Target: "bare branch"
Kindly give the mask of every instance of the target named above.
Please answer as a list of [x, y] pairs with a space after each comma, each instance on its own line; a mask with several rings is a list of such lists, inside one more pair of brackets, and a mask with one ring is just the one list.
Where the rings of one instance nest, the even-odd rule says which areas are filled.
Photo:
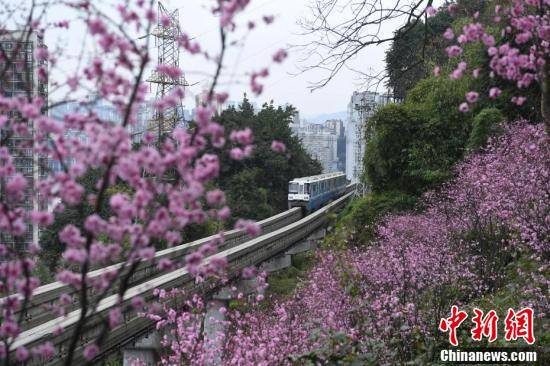
[[[427, 8], [432, 6], [433, 0], [420, 0], [410, 1], [396, 0], [390, 5], [387, 1], [375, 0], [312, 0], [311, 10], [313, 16], [301, 20], [300, 24], [304, 30], [303, 34], [312, 36], [314, 40], [307, 44], [299, 46], [305, 53], [302, 62], [301, 72], [317, 69], [323, 70], [326, 74], [322, 79], [312, 83], [310, 89], [315, 90], [324, 87], [345, 67], [349, 67], [349, 63], [363, 51], [370, 46], [376, 46], [391, 42], [404, 35], [422, 20]], [[394, 22], [402, 22], [396, 32], [388, 31], [385, 25]]]

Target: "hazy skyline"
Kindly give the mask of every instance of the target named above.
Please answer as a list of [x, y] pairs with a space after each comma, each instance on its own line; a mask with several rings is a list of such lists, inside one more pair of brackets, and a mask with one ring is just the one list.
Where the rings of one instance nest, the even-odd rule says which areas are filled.
[[[220, 80], [220, 90], [230, 92], [230, 100], [239, 101], [245, 93], [260, 105], [271, 100], [280, 105], [290, 103], [298, 109], [303, 117], [307, 117], [346, 110], [351, 94], [356, 90], [364, 90], [362, 81], [357, 73], [345, 67], [325, 88], [310, 92], [310, 82], [316, 82], [322, 79], [325, 74], [320, 70], [311, 70], [302, 74], [299, 68], [307, 65], [299, 61], [306, 56], [301, 49], [292, 46], [306, 44], [312, 40], [311, 36], [303, 36], [303, 30], [298, 23], [299, 19], [311, 16], [311, 11], [308, 7], [312, 0], [253, 0], [245, 12], [239, 18], [237, 35], [244, 36], [247, 22], [253, 20], [258, 26], [244, 39], [244, 46], [240, 45], [229, 47], [227, 54], [223, 76]], [[162, 0], [163, 4], [170, 10], [179, 9], [181, 29], [190, 35], [212, 54], [219, 52], [219, 36], [217, 27], [218, 19], [210, 13], [215, 1], [201, 0], [178, 1], [174, 0]], [[83, 21], [71, 22], [70, 31], [55, 29], [46, 31], [46, 42], [51, 49], [66, 52], [62, 61], [64, 65], [58, 70], [52, 70], [52, 79], [62, 82], [76, 70], [78, 57], [82, 51], [86, 55], [87, 47], [91, 46]], [[206, 88], [206, 82], [211, 78], [214, 68], [212, 63], [207, 63], [200, 57], [192, 57], [182, 52], [180, 64], [190, 85], [184, 105], [190, 109], [194, 107], [194, 97]], [[371, 46], [355, 57], [350, 65], [353, 69], [380, 71], [384, 69], [384, 55], [390, 43], [377, 46]], [[271, 64], [270, 76], [261, 82], [265, 85], [263, 94], [258, 98], [252, 97], [249, 88], [249, 74]], [[64, 10], [50, 10], [46, 18], [46, 22], [53, 22], [63, 19], [72, 19], [71, 11]], [[289, 49], [289, 56], [283, 64], [272, 64], [272, 55], [280, 48]], [[384, 23], [382, 34], [391, 34], [401, 23], [395, 22]], [[104, 6], [106, 11], [117, 13], [111, 5], [116, 3], [110, 0], [98, 1], [99, 6]], [[275, 23], [266, 26], [262, 20], [262, 15], [275, 15]], [[350, 8], [340, 9], [343, 18]], [[243, 41], [233, 37], [232, 41]]]
[[[253, 1], [241, 19], [256, 20], [259, 25], [249, 36], [243, 49], [233, 49], [228, 56], [227, 69], [229, 75], [235, 73], [235, 77], [228, 79], [233, 81], [229, 91], [233, 100], [239, 100], [242, 96], [243, 91], [248, 91], [248, 78], [242, 75], [247, 71], [256, 70], [263, 65], [270, 63], [272, 55], [279, 49], [307, 43], [309, 38], [300, 35], [303, 31], [297, 23], [300, 18], [310, 16], [310, 11], [307, 7], [310, 0], [259, 0]], [[265, 91], [257, 100], [258, 104], [272, 100], [277, 104], [291, 103], [306, 117], [321, 114], [346, 110], [348, 102], [353, 91], [360, 87], [361, 82], [355, 72], [345, 69], [327, 86], [312, 93], [309, 88], [310, 83], [320, 80], [323, 75], [319, 70], [313, 70], [300, 74], [300, 61], [305, 55], [300, 49], [290, 48], [288, 57], [283, 64], [270, 67], [270, 75], [265, 84]], [[197, 40], [208, 45], [217, 45], [216, 19], [210, 15], [209, 8], [203, 7], [204, 1], [191, 1], [180, 8], [180, 18], [183, 29], [198, 30]], [[358, 67], [364, 66], [379, 70], [384, 67], [384, 54], [386, 47], [380, 47], [370, 49], [368, 54], [360, 55], [353, 63]], [[196, 77], [193, 71], [204, 71], [201, 65], [192, 61], [187, 69], [184, 58], [181, 65], [187, 73], [190, 84], [197, 82], [200, 77]], [[262, 15], [275, 15], [275, 22], [266, 27], [261, 20]], [[172, 0], [165, 3], [172, 8], [178, 1]], [[191, 87], [192, 92], [200, 92], [200, 87]], [[210, 23], [204, 24], [205, 18]]]

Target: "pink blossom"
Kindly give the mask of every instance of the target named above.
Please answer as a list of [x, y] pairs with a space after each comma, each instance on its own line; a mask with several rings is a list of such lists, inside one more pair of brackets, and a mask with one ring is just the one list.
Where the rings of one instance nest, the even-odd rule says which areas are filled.
[[84, 357], [89, 361], [93, 360], [99, 353], [99, 348], [96, 344], [92, 344], [87, 346], [86, 346], [83, 352]]
[[69, 21], [67, 20], [64, 20], [60, 21], [56, 23], [56, 27], [61, 28], [63, 28], [68, 29], [69, 27]]
[[208, 204], [214, 206], [223, 205], [225, 202], [225, 196], [222, 190], [212, 190], [207, 193], [206, 198]]
[[32, 349], [31, 348], [31, 353], [35, 356], [41, 357], [46, 360], [50, 359], [51, 358], [55, 355], [55, 348], [54, 348], [52, 343], [50, 342], [46, 342]]
[[426, 12], [428, 16], [435, 16], [433, 15], [437, 14], [437, 8], [436, 10], [433, 6], [429, 6], [426, 8]]
[[43, 61], [47, 60], [49, 56], [47, 48], [43, 47], [38, 47], [35, 52], [35, 56], [38, 61]]
[[5, 188], [8, 194], [17, 195], [19, 195], [27, 186], [27, 181], [23, 176], [22, 174], [18, 173], [17, 173], [10, 178]]
[[20, 330], [19, 326], [16, 322], [9, 320], [8, 321], [4, 321], [0, 326], [0, 337], [15, 337], [19, 334]]
[[451, 40], [454, 39], [455, 36], [452, 28], [447, 28], [443, 35], [447, 40]]
[[244, 130], [236, 131], [232, 131], [230, 135], [230, 137], [231, 141], [244, 145], [248, 145], [252, 143], [254, 137], [251, 129], [249, 128], [245, 128]]
[[229, 207], [225, 206], [219, 210], [218, 211], [218, 216], [222, 221], [228, 220], [231, 214]]
[[234, 160], [243, 160], [245, 157], [244, 151], [242, 149], [238, 148], [234, 148], [230, 150], [230, 157]]
[[121, 309], [119, 308], [115, 308], [109, 312], [109, 325], [111, 329], [115, 328], [116, 326], [120, 324], [122, 320], [122, 316]]
[[132, 307], [133, 307], [136, 309], [142, 308], [145, 304], [145, 302], [142, 297], [138, 297], [140, 296], [132, 298], [131, 303]]
[[100, 34], [104, 34], [106, 31], [106, 27], [101, 19], [97, 18], [89, 21], [88, 22], [88, 26], [92, 35]]
[[164, 27], [169, 27], [171, 23], [171, 21], [170, 17], [166, 15], [162, 15], [160, 19], [161, 23]]
[[175, 79], [179, 78], [182, 74], [182, 72], [180, 68], [174, 66], [162, 64], [157, 66], [157, 71], [161, 74], [165, 75], [173, 79]]
[[172, 268], [173, 266], [173, 264], [171, 260], [167, 258], [161, 258], [159, 261], [158, 266], [159, 270], [164, 271]]
[[494, 46], [495, 42], [494, 37], [491, 35], [485, 34], [482, 36], [482, 40], [484, 44], [488, 47], [490, 47]]
[[273, 56], [273, 61], [279, 63], [283, 62], [286, 58], [288, 55], [286, 50], [284, 49], [279, 49]]
[[463, 74], [463, 70], [459, 68], [458, 68], [454, 70], [453, 71], [450, 76], [451, 79], [458, 79], [462, 78]]
[[515, 96], [511, 98], [512, 103], [513, 103], [519, 106], [521, 106], [526, 102], [527, 98], [522, 96], [516, 97], [518, 96]]
[[242, 276], [245, 279], [250, 279], [257, 275], [257, 269], [254, 267], [247, 267], [243, 269]]
[[478, 99], [480, 94], [474, 91], [471, 91], [467, 93], [466, 94], [465, 96], [468, 103], [475, 103]]
[[282, 142], [275, 140], [273, 140], [271, 145], [271, 149], [276, 152], [280, 153], [284, 153], [286, 150], [286, 145]]
[[456, 57], [462, 54], [463, 51], [461, 50], [463, 49], [458, 46], [454, 45], [447, 48], [446, 51], [449, 57]]
[[63, 258], [68, 262], [81, 264], [85, 261], [87, 257], [87, 252], [83, 249], [75, 249], [71, 248], [66, 250], [63, 254]]
[[250, 237], [254, 237], [258, 236], [261, 232], [261, 228], [260, 227], [256, 222], [250, 220], [246, 220], [240, 219], [236, 222], [235, 227], [237, 229], [244, 229]]
[[16, 357], [17, 361], [22, 362], [26, 361], [29, 358], [30, 354], [28, 350], [23, 346], [21, 346], [17, 348], [16, 353]]
[[489, 91], [489, 95], [491, 99], [495, 99], [503, 92], [497, 87], [492, 87]]
[[273, 23], [274, 19], [274, 16], [272, 15], [264, 15], [262, 18], [265, 23], [269, 25], [269, 24]]
[[52, 214], [48, 212], [38, 211], [32, 211], [30, 215], [31, 222], [38, 224], [42, 226], [48, 226], [52, 224], [54, 219], [53, 215]]
[[463, 102], [465, 103], [461, 103], [459, 107], [460, 112], [465, 113], [469, 111], [470, 109], [469, 105], [467, 104], [469, 103]]

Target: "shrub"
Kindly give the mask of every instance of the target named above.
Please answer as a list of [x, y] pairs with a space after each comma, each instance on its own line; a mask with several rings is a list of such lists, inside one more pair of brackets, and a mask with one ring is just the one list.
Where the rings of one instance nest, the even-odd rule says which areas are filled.
[[504, 115], [496, 108], [486, 108], [476, 115], [473, 122], [473, 127], [468, 140], [467, 149], [471, 151], [479, 150], [481, 148], [485, 146], [489, 137], [497, 132], [497, 125], [504, 121]]
[[421, 113], [408, 106], [391, 104], [381, 109], [372, 117], [371, 122], [375, 129], [374, 137], [367, 144], [364, 161], [366, 177], [374, 192], [380, 192], [389, 190], [416, 191], [415, 183], [410, 180], [406, 173], [408, 166], [408, 150], [411, 146], [423, 122]]
[[357, 199], [350, 204], [341, 219], [340, 230], [344, 228], [352, 228], [353, 231], [349, 234], [347, 242], [352, 245], [364, 245], [371, 241], [374, 237], [375, 233], [375, 229], [380, 218], [388, 214], [402, 212], [413, 208], [416, 201], [415, 197], [396, 191], [380, 193], [372, 193], [362, 198]]
[[424, 122], [420, 127], [414, 141], [408, 151], [408, 166], [406, 172], [406, 180], [416, 182], [416, 193], [431, 189], [450, 178], [453, 166], [463, 157], [466, 143], [469, 135], [472, 123], [472, 117], [470, 113], [461, 113], [457, 107], [464, 98], [469, 82], [466, 78], [459, 80], [452, 80], [445, 78], [429, 78], [419, 82], [415, 88], [410, 92], [405, 104], [415, 108], [423, 115]]

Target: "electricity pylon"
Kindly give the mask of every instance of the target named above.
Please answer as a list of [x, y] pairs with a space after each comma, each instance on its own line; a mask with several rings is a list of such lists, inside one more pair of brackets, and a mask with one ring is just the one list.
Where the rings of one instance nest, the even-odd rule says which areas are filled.
[[[157, 24], [152, 33], [155, 39], [155, 45], [157, 48], [157, 65], [166, 65], [179, 68], [179, 64], [180, 50], [178, 44], [178, 40], [181, 35], [181, 30], [179, 22], [179, 12], [177, 9], [171, 12], [166, 9], [160, 1], [158, 3]], [[165, 109], [161, 111], [155, 110], [152, 117], [148, 122], [147, 130], [152, 133], [156, 133], [159, 141], [165, 136], [173, 131], [177, 124], [184, 121], [182, 100], [180, 100], [176, 105]], [[188, 85], [183, 75], [177, 78], [173, 78], [167, 75], [160, 73], [155, 69], [147, 80], [150, 84], [151, 89], [156, 88], [155, 93], [157, 101], [169, 95], [178, 87], [184, 87]]]

